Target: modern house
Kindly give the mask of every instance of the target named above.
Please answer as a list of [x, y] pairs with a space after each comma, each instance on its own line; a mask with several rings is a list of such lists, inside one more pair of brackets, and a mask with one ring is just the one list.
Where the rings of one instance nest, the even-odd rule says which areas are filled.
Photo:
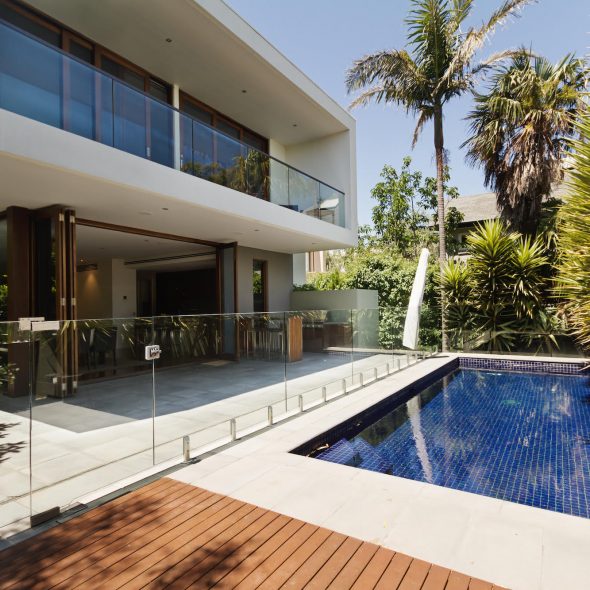
[[[150, 314], [283, 310], [288, 307], [294, 253], [354, 245], [356, 234], [354, 119], [220, 0], [126, 1], [34, 0], [28, 3], [0, 0], [0, 160], [5, 262], [8, 285], [8, 319], [37, 314], [53, 319], [115, 317]], [[253, 271], [263, 272], [266, 294], [255, 303], [252, 292]]]
[[0, 274], [8, 288], [2, 319], [40, 316], [52, 320], [288, 310], [294, 275], [294, 259], [303, 264], [306, 251], [338, 249], [356, 244], [355, 120], [221, 0], [30, 0], [0, 0], [0, 237]]

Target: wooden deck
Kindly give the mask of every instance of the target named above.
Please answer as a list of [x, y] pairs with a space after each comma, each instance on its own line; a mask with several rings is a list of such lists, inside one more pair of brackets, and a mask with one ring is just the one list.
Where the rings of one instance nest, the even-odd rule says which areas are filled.
[[0, 552], [0, 588], [36, 590], [86, 588], [126, 588], [193, 588], [248, 589], [306, 588], [313, 589], [488, 590], [499, 587], [411, 557], [224, 496], [169, 479], [164, 478]]

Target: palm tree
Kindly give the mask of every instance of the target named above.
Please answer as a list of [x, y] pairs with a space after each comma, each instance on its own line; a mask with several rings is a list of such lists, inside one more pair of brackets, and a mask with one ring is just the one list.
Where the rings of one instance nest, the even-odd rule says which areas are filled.
[[467, 117], [471, 122], [471, 136], [463, 145], [468, 147], [467, 161], [484, 169], [486, 185], [496, 192], [498, 206], [504, 218], [515, 230], [528, 234], [534, 234], [539, 224], [543, 200], [549, 197], [553, 185], [562, 179], [564, 156], [568, 153], [567, 141], [573, 136], [575, 117], [580, 104], [585, 81], [585, 68], [582, 60], [568, 56], [554, 66], [542, 57], [531, 56], [528, 51], [522, 50], [508, 65], [500, 67], [493, 77], [491, 87], [487, 94], [476, 94], [476, 107]]
[[[505, 0], [483, 25], [462, 30], [473, 8], [474, 0], [411, 0], [411, 9], [407, 20], [409, 50], [388, 50], [368, 55], [354, 62], [346, 76], [346, 84], [349, 92], [362, 91], [350, 106], [367, 105], [370, 101], [392, 103], [400, 106], [417, 117], [412, 146], [416, 143], [426, 122], [433, 120], [437, 178], [438, 220], [444, 220], [444, 191], [443, 184], [445, 163], [444, 152], [443, 109], [448, 101], [472, 89], [478, 75], [499, 61], [509, 56], [513, 52], [504, 52], [493, 55], [481, 63], [473, 64], [475, 55], [496, 27], [517, 13], [518, 9], [535, 0]], [[442, 271], [446, 257], [446, 244], [444, 223], [439, 223], [439, 262]], [[447, 350], [448, 344], [443, 313], [442, 322], [443, 350]], [[444, 310], [444, 293], [441, 289], [441, 299]]]

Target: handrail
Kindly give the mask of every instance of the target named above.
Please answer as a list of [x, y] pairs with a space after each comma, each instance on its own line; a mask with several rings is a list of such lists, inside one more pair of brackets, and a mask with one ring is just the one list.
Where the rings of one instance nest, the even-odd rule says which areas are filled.
[[250, 150], [253, 150], [271, 159], [296, 172], [301, 174], [318, 183], [345, 196], [345, 192], [281, 160], [261, 150], [233, 137], [217, 128], [195, 118], [173, 106], [159, 99], [137, 89], [125, 81], [111, 75], [97, 67], [82, 60], [76, 56], [65, 51], [23, 30], [0, 18], [0, 25], [5, 26], [43, 46], [111, 80], [131, 90], [140, 95], [173, 111], [197, 124], [229, 139], [234, 142], [243, 146]]

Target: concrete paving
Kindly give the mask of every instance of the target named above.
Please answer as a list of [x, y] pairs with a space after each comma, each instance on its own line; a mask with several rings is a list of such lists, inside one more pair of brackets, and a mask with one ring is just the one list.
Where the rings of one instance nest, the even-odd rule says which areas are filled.
[[579, 589], [588, 587], [587, 559], [590, 554], [590, 520], [384, 474], [363, 470], [293, 454], [289, 451], [359, 413], [419, 378], [452, 361], [455, 355], [438, 355], [317, 410], [281, 425], [172, 474], [173, 478], [366, 541], [375, 543], [472, 576], [489, 579], [514, 590], [536, 590]]
[[49, 398], [34, 401], [31, 422], [27, 398], [0, 398], [0, 536], [7, 536], [28, 526], [28, 516], [56, 506], [67, 507], [86, 495], [127, 478], [182, 460], [182, 437], [189, 434], [192, 453], [196, 454], [230, 442], [232, 430], [239, 436], [267, 426], [270, 405], [274, 420], [298, 412], [302, 403], [306, 409], [328, 398], [340, 395], [344, 387], [349, 391], [373, 379], [376, 367], [380, 376], [405, 366], [410, 359], [404, 355], [370, 353], [358, 354], [334, 353], [306, 353], [302, 361], [288, 364], [267, 360], [201, 363], [156, 370], [156, 419], [152, 419], [152, 378], [150, 373], [81, 384], [75, 397], [60, 399]]

